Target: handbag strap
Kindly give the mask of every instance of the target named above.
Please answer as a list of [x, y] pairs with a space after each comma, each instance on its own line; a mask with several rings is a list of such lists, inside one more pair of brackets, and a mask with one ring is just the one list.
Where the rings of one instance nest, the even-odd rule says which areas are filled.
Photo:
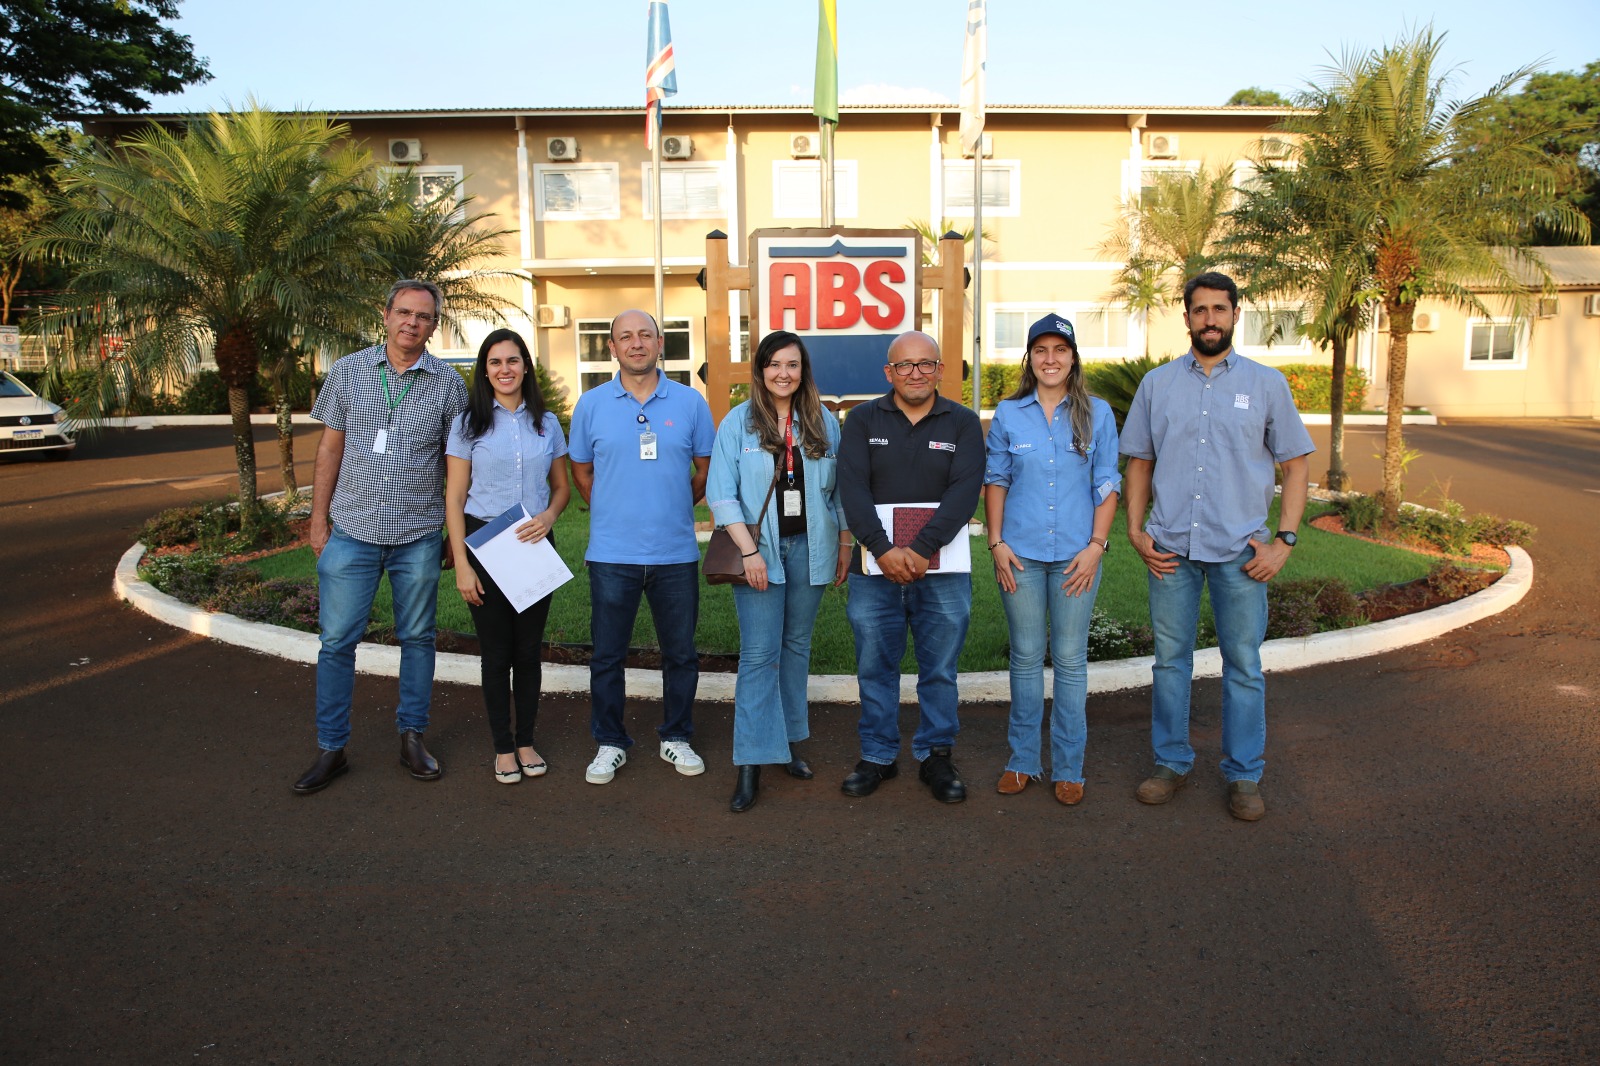
[[754, 539], [758, 551], [761, 535], [761, 530], [765, 513], [777, 484], [781, 471], [775, 464], [775, 470], [773, 480], [764, 499], [763, 505], [756, 522], [757, 535]]

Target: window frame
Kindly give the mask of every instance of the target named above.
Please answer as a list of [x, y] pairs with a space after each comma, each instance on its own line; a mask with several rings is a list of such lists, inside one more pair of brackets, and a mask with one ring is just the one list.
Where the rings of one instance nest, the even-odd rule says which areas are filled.
[[[450, 216], [450, 222], [460, 222], [466, 216], [463, 205], [466, 197], [464, 167], [460, 165], [440, 164], [406, 164], [404, 165], [388, 165], [380, 168], [386, 182], [401, 178], [447, 176], [451, 178], [454, 189], [454, 196], [457, 206]], [[419, 180], [419, 195], [421, 187]]]
[[[1018, 159], [984, 159], [982, 165], [985, 172], [992, 170], [1004, 170], [1008, 173], [1009, 201], [1007, 207], [992, 207], [985, 204], [983, 210], [984, 217], [1019, 217], [1022, 213], [1022, 161]], [[971, 160], [944, 159], [942, 164], [941, 179], [941, 199], [944, 218], [974, 218], [974, 206], [961, 207], [950, 204], [950, 179], [953, 172], [970, 175], [972, 169]]]
[[1268, 304], [1254, 304], [1241, 300], [1239, 307], [1240, 313], [1239, 322], [1235, 327], [1233, 346], [1236, 351], [1251, 358], [1284, 356], [1289, 355], [1302, 357], [1314, 354], [1315, 350], [1310, 340], [1303, 333], [1292, 340], [1271, 344], [1245, 344], [1243, 338], [1243, 330], [1245, 315], [1252, 312], [1265, 315], [1292, 313], [1302, 325], [1305, 320], [1305, 309], [1303, 305], [1295, 304], [1276, 305]]
[[[1525, 320], [1519, 321], [1505, 316], [1471, 316], [1466, 321], [1463, 354], [1464, 369], [1471, 371], [1489, 371], [1526, 370], [1531, 337], [1530, 324]], [[1512, 355], [1511, 360], [1473, 360], [1472, 355], [1472, 343], [1474, 331], [1481, 326], [1486, 326], [1493, 330], [1506, 329], [1511, 333]]]
[[[990, 303], [986, 310], [986, 337], [998, 338], [997, 316], [1002, 313], [1022, 313], [1025, 340], [1025, 329], [1039, 318], [1052, 314], [1061, 314], [1077, 326], [1077, 318], [1084, 313], [1117, 314], [1123, 317], [1125, 342], [1121, 347], [1079, 344], [1080, 358], [1085, 362], [1128, 358], [1140, 353], [1135, 348], [1135, 316], [1122, 304], [1087, 301], [1062, 301], [1054, 303], [1043, 303], [1032, 301]], [[1027, 352], [1025, 347], [1001, 348], [991, 341], [985, 353], [984, 359], [1020, 363]]]
[[[606, 381], [615, 376], [617, 369], [616, 361], [608, 352], [603, 360], [589, 360], [584, 358], [583, 337], [601, 333], [609, 338], [611, 318], [578, 318], [573, 320], [577, 375], [580, 393], [597, 386], [600, 381], [585, 387], [583, 383], [586, 375], [604, 375]], [[658, 364], [661, 370], [676, 380], [683, 380], [686, 374], [690, 381], [699, 361], [699, 354], [695, 349], [694, 318], [685, 316], [667, 316], [662, 323], [663, 334], [683, 334], [688, 344], [688, 356], [679, 358], [663, 357]]]
[[[675, 162], [663, 161], [663, 178], [670, 172], [709, 171], [715, 175], [717, 204], [714, 209], [698, 211], [680, 211], [663, 210], [663, 220], [686, 219], [721, 219], [727, 217], [727, 191], [726, 168], [722, 162], [697, 162], [689, 161]], [[651, 180], [652, 162], [646, 160], [640, 164], [641, 192], [641, 217], [645, 220], [653, 220], [651, 200]]]
[[[834, 159], [835, 219], [854, 219], [859, 217], [859, 174], [858, 161], [853, 159]], [[797, 214], [785, 213], [785, 206], [782, 201], [782, 174], [786, 171], [810, 171], [815, 182], [820, 184], [821, 159], [774, 159], [772, 163], [772, 216], [775, 220], [820, 218], [820, 187], [818, 191], [819, 208], [816, 212]], [[843, 176], [848, 176], [848, 189], [840, 179]]]
[[[619, 163], [589, 162], [582, 163], [534, 164], [532, 170], [534, 221], [576, 221], [621, 220], [621, 190], [620, 167]], [[580, 171], [604, 171], [611, 175], [613, 194], [612, 204], [606, 209], [589, 211], [579, 210], [571, 211], [550, 209], [545, 205], [545, 176], [561, 173], [571, 173]]]

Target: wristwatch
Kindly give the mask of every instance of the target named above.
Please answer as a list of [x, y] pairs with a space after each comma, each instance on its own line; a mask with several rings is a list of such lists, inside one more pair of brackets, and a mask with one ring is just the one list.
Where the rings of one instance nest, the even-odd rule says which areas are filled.
[[1103, 554], [1109, 553], [1109, 537], [1105, 538], [1100, 538], [1090, 537], [1090, 543], [1100, 546]]
[[1297, 544], [1297, 535], [1294, 531], [1288, 530], [1281, 530], [1276, 533], [1275, 538], [1283, 541], [1288, 546], [1292, 548]]

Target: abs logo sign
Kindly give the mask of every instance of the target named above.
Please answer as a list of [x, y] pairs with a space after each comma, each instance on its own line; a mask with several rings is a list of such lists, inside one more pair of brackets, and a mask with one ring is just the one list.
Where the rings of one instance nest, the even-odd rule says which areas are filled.
[[897, 334], [920, 327], [920, 237], [911, 230], [765, 230], [752, 233], [752, 282], [755, 313], [751, 324], [752, 350], [767, 333], [784, 329], [804, 337], [819, 391], [826, 397], [866, 398], [887, 392], [883, 371], [888, 345]]

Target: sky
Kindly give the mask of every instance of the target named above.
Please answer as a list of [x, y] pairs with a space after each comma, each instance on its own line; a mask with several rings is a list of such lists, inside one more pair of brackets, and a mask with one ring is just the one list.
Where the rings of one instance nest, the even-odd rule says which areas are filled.
[[[246, 5], [235, 0], [182, 0], [178, 27], [209, 62], [213, 81], [151, 101], [155, 111], [203, 111], [255, 100], [278, 109], [356, 110], [643, 106], [646, 0], [478, 0], [463, 4], [394, 0], [379, 3], [291, 0]], [[1238, 89], [1254, 85], [1291, 95], [1345, 53], [1368, 51], [1428, 23], [1446, 32], [1442, 57], [1455, 72], [1451, 97], [1482, 93], [1501, 77], [1529, 64], [1550, 70], [1577, 70], [1600, 57], [1600, 23], [1591, 0], [1549, 0], [1526, 7], [1473, 0], [1422, 6], [1405, 0], [1347, 0], [1338, 4], [1113, 3], [1052, 0], [989, 0], [988, 100], [990, 104], [1220, 106]], [[818, 9], [814, 0], [671, 0], [669, 8], [680, 93], [666, 101], [671, 106], [810, 105]], [[967, 0], [838, 0], [840, 103], [952, 103], [958, 99]]]

